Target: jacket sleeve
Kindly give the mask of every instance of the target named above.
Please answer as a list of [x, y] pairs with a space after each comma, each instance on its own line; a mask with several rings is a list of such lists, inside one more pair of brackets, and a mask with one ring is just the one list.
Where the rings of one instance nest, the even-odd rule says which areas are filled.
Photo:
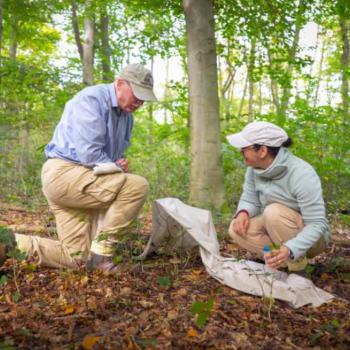
[[245, 175], [245, 179], [243, 187], [243, 192], [240, 198], [237, 209], [236, 214], [240, 211], [244, 210], [248, 211], [250, 217], [254, 217], [260, 214], [261, 206], [258, 195], [256, 191], [253, 171], [251, 167], [248, 167]]
[[295, 259], [305, 255], [308, 249], [309, 249], [323, 236], [327, 243], [327, 239], [329, 234], [329, 228], [325, 213], [325, 206], [323, 198], [320, 179], [312, 167], [306, 173], [298, 176], [293, 183], [294, 193], [298, 203], [303, 220], [305, 226], [296, 236], [284, 244], [292, 251]]

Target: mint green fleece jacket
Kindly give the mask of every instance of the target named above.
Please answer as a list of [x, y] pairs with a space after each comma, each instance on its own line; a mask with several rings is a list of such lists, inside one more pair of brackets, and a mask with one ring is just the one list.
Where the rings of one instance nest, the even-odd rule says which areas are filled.
[[325, 213], [325, 206], [322, 194], [321, 181], [312, 166], [303, 160], [291, 154], [287, 149], [282, 147], [271, 165], [266, 169], [255, 169], [249, 166], [246, 172], [244, 185], [242, 194], [238, 205], [237, 212], [243, 209], [247, 210], [251, 218], [261, 214], [266, 206], [273, 203], [279, 203], [299, 212], [302, 216], [305, 226], [295, 237], [284, 243], [292, 252], [296, 259], [306, 254], [307, 250], [313, 246], [323, 236], [327, 244], [330, 239], [330, 234], [328, 224]]

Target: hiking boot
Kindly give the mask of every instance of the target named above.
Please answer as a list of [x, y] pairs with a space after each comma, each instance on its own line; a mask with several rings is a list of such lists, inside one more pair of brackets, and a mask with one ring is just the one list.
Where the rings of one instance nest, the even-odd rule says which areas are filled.
[[89, 261], [87, 263], [87, 268], [90, 270], [98, 270], [102, 272], [107, 275], [112, 275], [118, 273], [120, 270], [120, 266], [113, 263], [113, 257], [111, 256], [107, 256], [96, 254], [95, 253], [91, 252], [91, 256]]
[[3, 263], [7, 258], [7, 253], [13, 249], [14, 249], [16, 245], [15, 236], [13, 232], [9, 229], [5, 227], [1, 226], [0, 227], [0, 265], [4, 264]]

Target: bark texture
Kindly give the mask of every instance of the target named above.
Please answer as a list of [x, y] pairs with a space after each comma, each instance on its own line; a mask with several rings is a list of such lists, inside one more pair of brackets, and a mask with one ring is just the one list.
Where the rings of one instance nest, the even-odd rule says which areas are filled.
[[85, 36], [83, 46], [83, 82], [87, 85], [92, 85], [94, 81], [93, 67], [94, 57], [94, 48], [95, 26], [93, 16], [91, 9], [91, 0], [86, 0], [86, 11], [84, 19], [84, 32]]
[[190, 200], [193, 203], [203, 207], [211, 207], [218, 208], [224, 203], [223, 171], [220, 154], [221, 150], [220, 135], [220, 125], [216, 53], [216, 47], [214, 31], [214, 15], [213, 2], [209, 0], [183, 0], [185, 15], [187, 42], [189, 86], [191, 127], [191, 177]]

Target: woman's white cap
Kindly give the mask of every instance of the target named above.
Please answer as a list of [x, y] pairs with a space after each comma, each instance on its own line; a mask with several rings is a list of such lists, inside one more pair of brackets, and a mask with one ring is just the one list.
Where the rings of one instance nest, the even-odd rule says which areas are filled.
[[227, 140], [232, 146], [240, 149], [246, 147], [256, 144], [260, 145], [264, 145], [272, 147], [281, 147], [284, 142], [288, 139], [288, 135], [283, 129], [276, 125], [268, 122], [260, 121], [248, 123], [241, 132], [227, 136]]

